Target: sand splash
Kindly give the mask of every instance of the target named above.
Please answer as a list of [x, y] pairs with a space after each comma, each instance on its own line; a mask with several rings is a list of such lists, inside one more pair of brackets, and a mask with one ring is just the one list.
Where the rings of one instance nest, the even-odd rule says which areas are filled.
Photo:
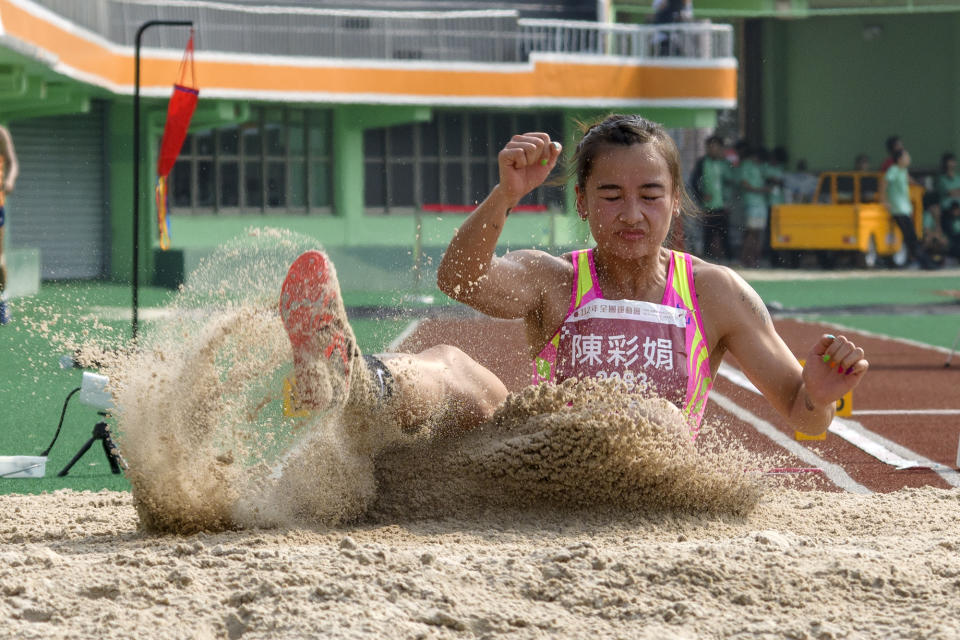
[[[291, 350], [277, 311], [279, 289], [289, 264], [303, 251], [318, 248], [315, 240], [286, 231], [255, 229], [214, 253], [191, 277], [172, 304], [168, 319], [144, 332], [136, 350], [117, 354], [104, 365], [118, 405], [116, 439], [126, 462], [142, 529], [181, 533], [261, 526], [304, 524], [336, 525], [365, 518], [396, 520], [478, 514], [490, 509], [588, 509], [628, 512], [660, 510], [746, 514], [758, 504], [765, 483], [758, 474], [743, 471], [764, 466], [739, 446], [712, 448], [689, 444], [677, 412], [656, 399], [639, 399], [617, 387], [593, 382], [527, 389], [511, 396], [490, 421], [469, 433], [437, 433], [428, 428], [414, 435], [404, 434], [374, 409], [295, 417], [283, 415], [283, 379], [291, 373]], [[104, 358], [103, 353], [90, 349], [90, 357]]]

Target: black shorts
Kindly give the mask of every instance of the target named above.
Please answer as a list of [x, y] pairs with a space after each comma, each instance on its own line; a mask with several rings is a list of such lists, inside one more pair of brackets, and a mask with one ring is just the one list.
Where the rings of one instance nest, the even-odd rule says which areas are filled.
[[0, 206], [0, 227], [1, 229], [4, 225], [5, 221], [5, 207], [1, 205]]
[[394, 383], [392, 375], [390, 371], [381, 359], [373, 355], [362, 355], [363, 358], [374, 382], [377, 386], [379, 395], [381, 401], [388, 399], [392, 396]]

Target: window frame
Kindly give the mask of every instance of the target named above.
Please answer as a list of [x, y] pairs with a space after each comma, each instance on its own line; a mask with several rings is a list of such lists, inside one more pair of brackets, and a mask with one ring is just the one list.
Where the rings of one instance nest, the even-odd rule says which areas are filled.
[[[324, 144], [322, 153], [315, 151], [310, 139], [319, 123], [324, 135], [333, 136], [333, 112], [329, 109], [313, 109], [263, 103], [252, 108], [250, 118], [244, 122], [223, 126], [210, 127], [188, 133], [173, 172], [188, 170], [190, 205], [171, 200], [170, 210], [173, 214], [230, 216], [243, 215], [334, 215], [335, 205], [332, 190], [334, 161], [332, 144]], [[269, 205], [271, 167], [277, 164], [283, 165], [282, 205]], [[200, 205], [200, 173], [202, 163], [210, 163], [212, 170], [212, 205]], [[236, 164], [237, 204], [224, 205], [224, 181], [227, 165]], [[250, 205], [247, 184], [250, 165], [258, 165], [260, 202]], [[273, 155], [268, 154], [268, 125], [279, 124], [283, 154]], [[317, 166], [326, 174], [327, 202], [317, 202], [318, 190], [313, 178]], [[303, 204], [291, 205], [295, 170], [302, 172]], [[199, 153], [198, 134], [207, 132], [211, 135], [212, 145], [210, 153]], [[223, 151], [221, 143], [227, 135], [237, 137], [236, 153]], [[244, 126], [256, 129], [258, 141], [256, 148], [249, 148]], [[302, 137], [299, 153], [294, 151], [290, 142], [292, 132], [298, 129]], [[280, 121], [267, 120], [270, 111], [281, 113]], [[299, 122], [295, 122], [294, 114], [299, 114]]]
[[[512, 136], [518, 130], [519, 120], [532, 118], [539, 130], [543, 130], [545, 125], [566, 126], [562, 112], [527, 112], [520, 114], [498, 110], [466, 110], [436, 109], [432, 121], [425, 123], [410, 123], [366, 130], [364, 137], [364, 213], [371, 216], [394, 215], [411, 215], [432, 205], [448, 206], [452, 208], [477, 206], [498, 181], [498, 167], [497, 156], [500, 149], [509, 139], [497, 140], [497, 135], [508, 135], [495, 130], [495, 118], [508, 117]], [[561, 187], [547, 184], [537, 188], [522, 201], [521, 205], [545, 206], [548, 211], [563, 211], [566, 205]], [[404, 163], [413, 163], [413, 203], [395, 204], [392, 167]], [[412, 155], [392, 155], [391, 132], [410, 126], [413, 133]], [[383, 175], [384, 203], [372, 205], [368, 202], [366, 185], [370, 170], [382, 171]], [[426, 167], [437, 166], [437, 190], [440, 202], [424, 202]], [[451, 201], [448, 179], [452, 172], [458, 172], [463, 194], [459, 202]], [[383, 137], [383, 154], [368, 153], [366, 132], [375, 132]], [[450, 132], [447, 123], [453, 118], [460, 119], [455, 133], [458, 137], [459, 153], [444, 152], [452, 146], [448, 142]], [[476, 135], [471, 129], [471, 122], [478, 117], [483, 117], [482, 144], [471, 146], [471, 134]], [[436, 136], [438, 149], [436, 156], [424, 150], [425, 131], [426, 127], [433, 127], [432, 135]], [[475, 190], [473, 168], [481, 164], [486, 167], [485, 188]], [[550, 132], [562, 139], [564, 131]]]

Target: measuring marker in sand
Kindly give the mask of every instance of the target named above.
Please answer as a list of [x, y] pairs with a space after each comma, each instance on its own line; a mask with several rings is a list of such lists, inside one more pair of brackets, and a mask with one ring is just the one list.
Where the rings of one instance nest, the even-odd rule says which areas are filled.
[[295, 393], [296, 377], [291, 374], [285, 377], [283, 381], [283, 413], [284, 417], [309, 417], [311, 413], [308, 409], [304, 408], [302, 403]]

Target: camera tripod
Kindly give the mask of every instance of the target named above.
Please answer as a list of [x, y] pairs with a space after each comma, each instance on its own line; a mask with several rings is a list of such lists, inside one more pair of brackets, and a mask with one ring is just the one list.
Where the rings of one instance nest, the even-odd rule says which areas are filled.
[[[101, 420], [94, 426], [92, 435], [69, 462], [57, 475], [59, 477], [65, 477], [74, 464], [88, 451], [95, 441], [100, 440], [109, 463], [113, 474], [120, 474], [124, 463], [117, 452], [117, 448], [110, 435], [109, 428], [106, 422]], [[106, 417], [106, 412], [97, 412], [101, 416]]]

